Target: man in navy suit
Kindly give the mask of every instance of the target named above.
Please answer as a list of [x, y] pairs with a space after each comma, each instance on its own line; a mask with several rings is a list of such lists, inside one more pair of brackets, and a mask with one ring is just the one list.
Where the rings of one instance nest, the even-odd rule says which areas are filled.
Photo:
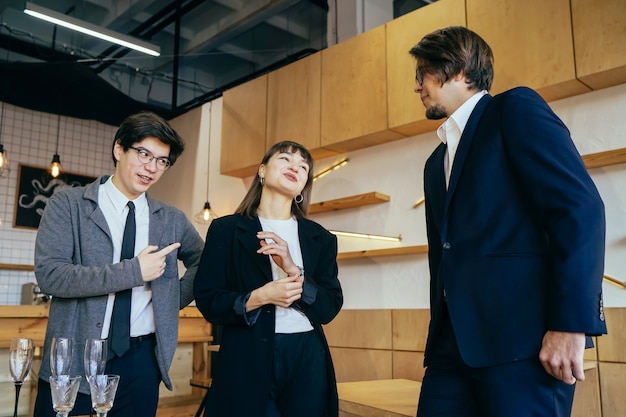
[[488, 94], [494, 74], [492, 50], [480, 36], [465, 27], [448, 27], [425, 36], [409, 53], [417, 60], [415, 93], [419, 94], [429, 119], [446, 119], [437, 132], [442, 142], [425, 163], [424, 180], [431, 288], [431, 319], [425, 355], [425, 371], [417, 416], [491, 417], [570, 416], [576, 381], [584, 379], [583, 351], [592, 344], [590, 336], [606, 333], [602, 303], [602, 281], [604, 264], [605, 222], [603, 202], [572, 141], [568, 129], [538, 94], [527, 88], [518, 88], [493, 96]]

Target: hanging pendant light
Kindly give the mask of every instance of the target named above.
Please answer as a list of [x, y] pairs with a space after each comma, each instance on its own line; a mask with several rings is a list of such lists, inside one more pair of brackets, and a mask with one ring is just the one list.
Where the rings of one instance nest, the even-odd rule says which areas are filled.
[[0, 179], [8, 176], [10, 170], [9, 161], [7, 156], [7, 152], [4, 149], [2, 142], [2, 128], [4, 116], [4, 102], [2, 102], [0, 117]]
[[61, 116], [59, 114], [58, 118], [57, 131], [57, 136], [55, 153], [52, 159], [51, 164], [48, 169], [48, 171], [53, 178], [57, 178], [62, 172], [62, 168], [58, 151], [60, 127], [60, 120]]
[[197, 223], [207, 225], [211, 223], [215, 219], [219, 217], [211, 207], [209, 200], [209, 188], [210, 180], [209, 182], [210, 172], [210, 161], [211, 143], [212, 111], [212, 101], [209, 104], [209, 145], [207, 155], [208, 155], [207, 170], [207, 191], [206, 193], [207, 199], [202, 210], [195, 214], [194, 219]]

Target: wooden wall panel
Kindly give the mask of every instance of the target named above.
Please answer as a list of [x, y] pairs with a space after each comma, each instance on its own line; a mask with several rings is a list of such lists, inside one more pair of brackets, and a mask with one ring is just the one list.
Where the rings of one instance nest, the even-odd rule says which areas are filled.
[[590, 91], [583, 83], [576, 79], [571, 17], [569, 0], [552, 0], [548, 2], [544, 0], [466, 0], [467, 20], [467, 27], [477, 32], [492, 48], [495, 59], [495, 74], [492, 93], [498, 93], [516, 86], [523, 85], [536, 89], [546, 100], [550, 101]]
[[435, 3], [421, 8], [391, 21], [386, 24], [387, 74], [387, 92], [389, 112], [388, 119], [389, 128], [404, 135], [409, 136], [435, 130], [441, 124], [441, 120], [427, 120], [425, 116], [425, 109], [418, 94], [414, 93], [415, 81], [416, 60], [407, 52], [425, 35], [437, 29], [452, 25], [461, 26], [466, 26], [465, 11], [465, 0], [440, 0]]
[[626, 53], [624, 46], [626, 39], [626, 1], [620, 0], [571, 0], [574, 43], [575, 47], [577, 75], [580, 80], [594, 89], [604, 88], [626, 82]]
[[425, 369], [423, 365], [424, 357], [424, 352], [393, 351], [393, 379], [409, 379], [411, 380], [422, 381], [424, 375]]
[[373, 310], [342, 310], [333, 321], [324, 327], [324, 330], [330, 346], [337, 347], [370, 348], [368, 349], [391, 349], [392, 345], [391, 328], [392, 330], [391, 317], [392, 317], [391, 310], [385, 309], [375, 309]]
[[322, 53], [321, 100], [321, 146], [337, 152], [344, 152], [375, 145], [405, 137], [388, 129], [387, 116], [387, 90], [385, 40], [385, 26], [380, 26], [321, 51]]
[[268, 147], [282, 140], [290, 140], [300, 143], [309, 149], [315, 159], [321, 159], [337, 154], [320, 147], [321, 137], [321, 53], [317, 53], [279, 69], [268, 74], [267, 121], [266, 147]]
[[258, 165], [266, 151], [267, 81], [269, 76], [265, 75], [226, 91], [223, 95], [222, 128], [220, 164], [220, 174], [242, 177], [252, 176], [256, 174]]
[[331, 348], [331, 352], [336, 374], [337, 382], [349, 382], [371, 380], [392, 379], [392, 352], [388, 350], [360, 349], [346, 348]]
[[600, 389], [602, 408], [602, 417], [622, 417], [626, 416], [626, 396], [624, 392], [626, 369], [626, 363], [605, 363], [599, 362]]
[[575, 395], [571, 417], [602, 417], [599, 382], [598, 370], [594, 363], [594, 366], [585, 370], [585, 380], [577, 382], [575, 390]]
[[393, 333], [393, 350], [425, 351], [426, 340], [428, 331], [428, 327], [430, 320], [430, 313], [428, 309], [400, 309], [392, 311]]

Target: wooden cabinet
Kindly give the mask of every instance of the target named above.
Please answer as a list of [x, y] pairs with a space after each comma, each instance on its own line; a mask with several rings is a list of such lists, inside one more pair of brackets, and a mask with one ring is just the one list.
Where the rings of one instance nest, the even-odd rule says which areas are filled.
[[524, 85], [535, 89], [548, 101], [571, 96], [590, 91], [588, 87], [576, 79], [571, 17], [569, 0], [525, 0], [466, 0], [467, 20], [467, 27], [478, 33], [492, 48], [495, 58], [495, 75], [492, 93], [498, 93], [516, 86]]
[[408, 51], [419, 42], [422, 37], [437, 29], [449, 26], [465, 26], [465, 0], [441, 0], [398, 18], [386, 24], [386, 32], [388, 119], [389, 128], [406, 136], [410, 136], [435, 130], [441, 124], [441, 120], [426, 120], [425, 115], [425, 110], [418, 95], [414, 92], [416, 62]]
[[266, 141], [267, 147], [283, 140], [292, 140], [302, 144], [310, 150], [314, 159], [326, 158], [338, 154], [320, 147], [321, 137], [321, 53], [317, 53], [269, 73], [268, 78], [267, 119]]
[[571, 0], [574, 42], [577, 74], [578, 78], [594, 90], [625, 83], [626, 79], [626, 0]]
[[535, 89], [548, 101], [559, 99], [626, 82], [626, 54], [623, 46], [626, 39], [626, 2], [622, 0], [570, 0], [556, 0], [441, 0], [341, 43], [225, 92], [223, 102], [221, 173], [238, 177], [253, 176], [267, 147], [281, 140], [290, 139], [305, 145], [316, 160], [435, 130], [441, 121], [425, 120], [423, 105], [413, 91], [415, 62], [408, 52], [424, 35], [438, 28], [455, 25], [466, 26], [480, 34], [492, 47], [495, 58], [495, 74], [492, 95], [522, 84]]
[[326, 49], [322, 51], [321, 94], [321, 146], [338, 152], [354, 150], [402, 138], [404, 136], [387, 128], [387, 93], [385, 51], [385, 26], [380, 26], [362, 34]]
[[259, 164], [266, 151], [267, 86], [268, 76], [265, 75], [224, 92], [223, 100], [221, 156], [220, 170], [221, 174], [239, 177], [246, 177], [255, 175]]

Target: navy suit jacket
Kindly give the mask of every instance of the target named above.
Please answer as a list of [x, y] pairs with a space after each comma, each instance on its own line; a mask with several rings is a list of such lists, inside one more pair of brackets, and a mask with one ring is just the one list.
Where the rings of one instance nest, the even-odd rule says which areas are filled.
[[[208, 231], [204, 249], [194, 284], [194, 293], [197, 307], [209, 322], [223, 327], [217, 364], [212, 370], [213, 381], [210, 389], [206, 415], [217, 416], [259, 416], [263, 414], [269, 397], [274, 350], [275, 306], [270, 304], [260, 308], [260, 313], [254, 323], [249, 325], [242, 313], [244, 297], [253, 290], [272, 280], [271, 266], [268, 256], [256, 253], [261, 244], [255, 234], [262, 229], [258, 218], [249, 218], [238, 215], [228, 215], [213, 221]], [[339, 312], [343, 303], [343, 295], [338, 277], [337, 256], [337, 239], [320, 225], [306, 218], [298, 218], [298, 229], [304, 269], [305, 286], [302, 298], [295, 304], [308, 318], [326, 349], [327, 367], [318, 371], [327, 375], [328, 393], [325, 417], [336, 416], [338, 412], [338, 400], [335, 376], [330, 352], [321, 326], [330, 322]]]
[[446, 144], [440, 144], [426, 162], [424, 177], [431, 291], [431, 319], [425, 357], [427, 366], [433, 340], [439, 326], [442, 308], [446, 302], [461, 355], [468, 366], [479, 367], [495, 365], [537, 356], [545, 333], [549, 330], [585, 333], [591, 335], [606, 333], [602, 304], [602, 280], [604, 267], [605, 225], [604, 206], [566, 127], [540, 96], [530, 89], [521, 87], [495, 96], [486, 95], [476, 105], [463, 132], [455, 157], [448, 190], [446, 192], [443, 166]]

